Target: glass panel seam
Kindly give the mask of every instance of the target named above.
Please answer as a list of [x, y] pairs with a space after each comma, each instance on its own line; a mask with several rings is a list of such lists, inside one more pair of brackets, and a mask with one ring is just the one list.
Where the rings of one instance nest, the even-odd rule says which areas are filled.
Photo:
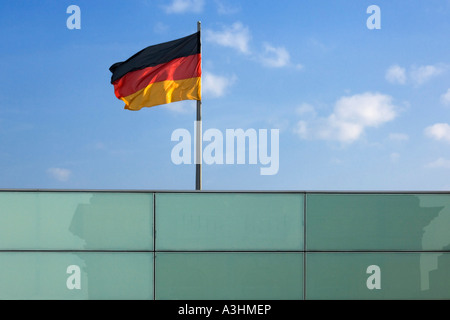
[[153, 234], [153, 300], [156, 300], [156, 252], [155, 254], [156, 246], [156, 193], [153, 193], [153, 226], [152, 230]]
[[306, 191], [303, 195], [303, 243], [303, 294], [303, 300], [306, 300], [306, 293], [307, 295], [306, 288], [306, 262], [307, 256], [306, 258], [307, 244], [307, 235], [306, 237], [307, 231], [307, 224], [306, 220], [307, 206], [307, 196]]

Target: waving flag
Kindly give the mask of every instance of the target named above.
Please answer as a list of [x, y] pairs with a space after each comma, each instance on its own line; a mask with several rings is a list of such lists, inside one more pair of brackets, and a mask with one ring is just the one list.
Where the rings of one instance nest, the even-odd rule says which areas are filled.
[[201, 66], [200, 31], [188, 36], [168, 42], [150, 46], [138, 52], [125, 61], [113, 64], [109, 69], [112, 73], [111, 82], [114, 86], [115, 96], [125, 102], [125, 109], [134, 110], [139, 110], [144, 107], [150, 107], [183, 100], [201, 100]]

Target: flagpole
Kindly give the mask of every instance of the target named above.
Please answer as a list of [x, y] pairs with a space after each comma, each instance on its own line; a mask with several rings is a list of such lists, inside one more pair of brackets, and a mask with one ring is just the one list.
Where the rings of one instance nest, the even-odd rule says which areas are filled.
[[[202, 133], [202, 126], [201, 107], [202, 103], [201, 100], [197, 100], [197, 106], [196, 129], [196, 184], [196, 190], [202, 190]], [[201, 23], [199, 20], [197, 23], [197, 30], [199, 33], [199, 37], [200, 55], [201, 53]]]

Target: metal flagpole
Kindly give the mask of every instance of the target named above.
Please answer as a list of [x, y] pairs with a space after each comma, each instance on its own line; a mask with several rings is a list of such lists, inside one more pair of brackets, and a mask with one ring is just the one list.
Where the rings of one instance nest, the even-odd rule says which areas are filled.
[[[197, 100], [197, 107], [196, 130], [196, 185], [196, 190], [202, 190], [202, 166], [201, 168], [202, 162], [202, 130], [201, 107], [202, 103], [201, 100]], [[201, 53], [201, 23], [199, 20], [197, 23], [197, 30], [199, 33], [199, 37], [200, 55]]]

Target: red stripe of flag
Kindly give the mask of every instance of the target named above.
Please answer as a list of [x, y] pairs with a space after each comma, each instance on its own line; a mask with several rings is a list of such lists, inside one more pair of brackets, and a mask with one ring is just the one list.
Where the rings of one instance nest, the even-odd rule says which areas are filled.
[[169, 80], [180, 80], [197, 77], [201, 76], [201, 54], [195, 54], [188, 56], [175, 59], [166, 63], [159, 64], [159, 65], [130, 72], [114, 82], [115, 94], [117, 98], [125, 97], [134, 93], [146, 87], [152, 83]]

